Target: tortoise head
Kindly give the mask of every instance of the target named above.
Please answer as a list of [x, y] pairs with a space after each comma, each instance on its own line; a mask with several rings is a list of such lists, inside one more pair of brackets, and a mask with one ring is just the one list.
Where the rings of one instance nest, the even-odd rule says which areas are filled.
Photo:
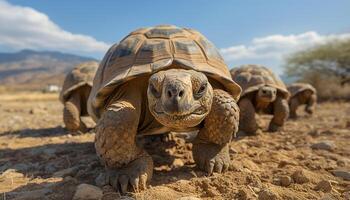
[[260, 87], [257, 93], [257, 100], [263, 102], [269, 103], [275, 101], [277, 94], [277, 89], [275, 87], [267, 86], [263, 86], [261, 87]]
[[213, 90], [205, 74], [193, 70], [177, 69], [168, 69], [170, 70], [160, 71], [154, 74], [150, 77], [147, 91], [149, 108], [153, 116], [163, 125], [176, 130], [184, 130], [184, 129], [197, 126], [207, 115], [210, 111], [213, 97]]

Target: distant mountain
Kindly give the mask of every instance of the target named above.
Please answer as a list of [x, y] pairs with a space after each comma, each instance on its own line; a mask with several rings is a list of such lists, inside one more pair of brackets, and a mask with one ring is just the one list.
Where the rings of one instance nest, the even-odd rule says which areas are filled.
[[58, 52], [50, 51], [41, 51], [27, 50], [23, 50], [15, 53], [0, 53], [0, 84], [2, 85], [22, 88], [35, 89], [39, 89], [44, 87], [48, 84], [54, 84], [61, 85], [63, 81], [65, 74], [70, 70], [76, 65], [82, 62], [90, 61], [97, 59], [92, 58]]

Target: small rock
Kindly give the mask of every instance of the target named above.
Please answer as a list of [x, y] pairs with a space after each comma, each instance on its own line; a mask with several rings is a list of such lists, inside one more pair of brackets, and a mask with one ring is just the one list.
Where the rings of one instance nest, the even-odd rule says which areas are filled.
[[295, 171], [292, 175], [292, 177], [295, 183], [301, 184], [309, 182], [309, 178], [306, 176], [304, 171], [302, 170], [299, 170]]
[[350, 128], [350, 121], [347, 121], [346, 124], [346, 128]]
[[108, 184], [107, 177], [105, 173], [101, 173], [96, 177], [95, 182], [97, 186], [102, 187]]
[[329, 141], [321, 141], [323, 142], [316, 143], [311, 145], [312, 150], [313, 149], [320, 150], [325, 150], [330, 151], [334, 150], [335, 146], [333, 142]]
[[81, 184], [79, 185], [78, 185], [75, 193], [73, 197], [73, 200], [98, 200], [102, 199], [103, 193], [101, 189], [95, 186], [87, 184]]
[[350, 191], [346, 191], [348, 192], [344, 192], [343, 195], [344, 199], [346, 199], [346, 200], [350, 199]]
[[53, 175], [53, 177], [62, 177], [69, 176], [73, 176], [77, 173], [78, 169], [78, 167], [72, 167], [70, 168], [65, 169], [55, 172]]
[[281, 176], [279, 180], [280, 180], [280, 185], [285, 187], [289, 186], [292, 182], [292, 178], [289, 176]]
[[172, 164], [172, 165], [174, 168], [178, 168], [184, 166], [184, 162], [180, 159], [179, 158], [175, 158]]
[[253, 198], [252, 191], [246, 188], [242, 188], [244, 189], [239, 189], [238, 194], [238, 195], [237, 199], [240, 200], [246, 200], [251, 199]]
[[316, 185], [315, 190], [318, 190], [316, 191], [320, 190], [324, 192], [331, 192], [332, 190], [332, 186], [330, 182], [331, 181], [326, 180], [322, 180], [324, 181], [321, 181]]
[[345, 167], [346, 166], [346, 162], [343, 160], [338, 160], [337, 163], [337, 165], [341, 167]]
[[200, 200], [202, 199], [192, 196], [187, 196], [179, 198], [176, 200]]
[[332, 173], [334, 176], [342, 178], [345, 180], [350, 181], [350, 173], [349, 171], [341, 170], [333, 170]]
[[309, 132], [307, 133], [311, 136], [316, 137], [321, 135], [321, 131], [316, 129], [314, 129]]
[[261, 200], [274, 200], [278, 198], [276, 194], [275, 194], [271, 191], [267, 189], [265, 189], [260, 192], [259, 193], [258, 199]]

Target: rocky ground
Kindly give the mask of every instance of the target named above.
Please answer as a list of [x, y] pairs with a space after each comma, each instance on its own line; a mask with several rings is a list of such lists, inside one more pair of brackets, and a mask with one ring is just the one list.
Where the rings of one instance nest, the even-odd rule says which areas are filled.
[[[319, 105], [313, 118], [302, 115], [300, 119], [288, 121], [283, 130], [273, 134], [264, 131], [256, 136], [240, 137], [232, 141], [230, 150], [232, 161], [229, 171], [223, 174], [218, 174], [208, 177], [196, 168], [191, 155], [191, 135], [177, 134], [171, 134], [164, 136], [140, 139], [140, 144], [146, 147], [153, 157], [155, 162], [154, 177], [148, 189], [137, 193], [131, 193], [126, 196], [122, 197], [107, 186], [103, 186], [103, 167], [96, 156], [93, 143], [94, 137], [94, 132], [78, 135], [65, 131], [61, 120], [62, 110], [62, 105], [58, 102], [56, 94], [1, 94], [0, 99], [0, 199], [123, 199], [220, 199], [350, 199], [350, 103], [339, 102], [335, 103], [323, 103]], [[267, 127], [269, 116], [263, 116], [260, 122], [262, 127]]]

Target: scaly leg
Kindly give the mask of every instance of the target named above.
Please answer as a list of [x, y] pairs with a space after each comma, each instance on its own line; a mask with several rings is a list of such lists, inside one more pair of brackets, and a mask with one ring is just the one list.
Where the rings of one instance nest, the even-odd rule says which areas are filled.
[[233, 97], [226, 92], [222, 90], [216, 89], [214, 92], [212, 107], [210, 112], [204, 121], [204, 126], [199, 132], [197, 137], [194, 142], [193, 149], [193, 156], [196, 163], [199, 168], [205, 171], [209, 174], [212, 174], [213, 171], [220, 173], [226, 171], [228, 168], [230, 161], [228, 143], [232, 140], [232, 135], [236, 136], [235, 135], [238, 130], [239, 114], [239, 109]]
[[141, 104], [142, 98], [140, 93], [135, 89], [125, 89], [119, 93], [123, 96], [112, 99], [112, 103], [108, 107], [97, 124], [96, 131], [95, 146], [97, 153], [107, 168], [108, 180], [111, 185], [122, 193], [128, 192], [127, 191], [130, 186], [137, 192], [139, 188], [145, 190], [147, 182], [151, 179], [153, 171], [153, 162], [151, 157], [142, 149], [136, 145], [136, 137], [141, 111]]
[[291, 99], [290, 100], [290, 118], [294, 118], [293, 119], [297, 118], [297, 109], [299, 105], [299, 101], [297, 96], [296, 96]]
[[242, 131], [244, 135], [254, 135], [258, 129], [258, 127], [255, 116], [255, 109], [250, 99], [246, 98], [242, 98], [239, 102], [240, 114], [240, 116], [239, 129], [241, 133]]
[[317, 96], [316, 94], [312, 94], [309, 99], [308, 98], [307, 104], [305, 108], [305, 112], [310, 113], [308, 114], [313, 114], [317, 101]]
[[273, 107], [274, 115], [270, 123], [269, 127], [269, 131], [273, 132], [277, 131], [282, 127], [289, 116], [289, 108], [287, 100], [286, 100], [281, 97], [277, 97], [277, 99], [273, 103]]
[[80, 94], [76, 92], [77, 93], [73, 93], [68, 100], [68, 101], [65, 102], [64, 107], [63, 116], [63, 120], [67, 129], [71, 131], [78, 131], [80, 128], [81, 122], [80, 117], [81, 109], [80, 98]]

